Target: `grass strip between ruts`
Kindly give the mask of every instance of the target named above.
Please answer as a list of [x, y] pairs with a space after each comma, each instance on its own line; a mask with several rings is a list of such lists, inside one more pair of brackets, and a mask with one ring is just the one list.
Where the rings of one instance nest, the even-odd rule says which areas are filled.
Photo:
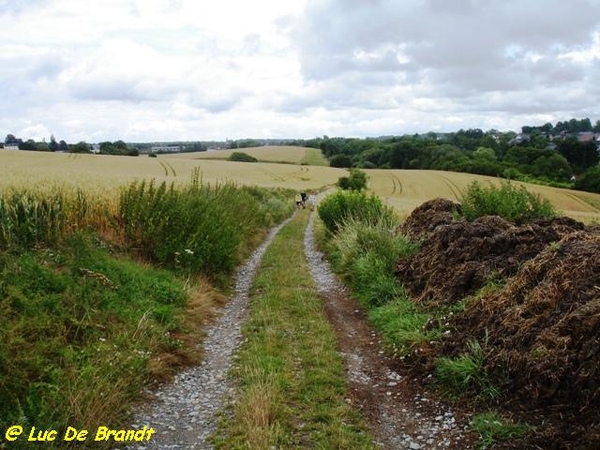
[[265, 254], [254, 284], [251, 295], [249, 318], [243, 329], [245, 341], [236, 358], [235, 377], [239, 382], [238, 394], [230, 415], [224, 420], [216, 440], [216, 448], [239, 449], [297, 448], [324, 449], [374, 449], [371, 437], [362, 418], [346, 401], [344, 371], [342, 357], [337, 353], [334, 332], [324, 316], [320, 299], [304, 257], [303, 236], [309, 211], [301, 211], [276, 237]]

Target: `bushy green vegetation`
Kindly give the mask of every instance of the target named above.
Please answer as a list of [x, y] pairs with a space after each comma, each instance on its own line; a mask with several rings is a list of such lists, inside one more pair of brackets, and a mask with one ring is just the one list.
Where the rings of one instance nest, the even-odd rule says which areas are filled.
[[514, 180], [547, 184], [559, 187], [573, 187], [572, 176], [582, 174], [596, 166], [600, 160], [596, 142], [592, 140], [579, 139], [579, 132], [600, 132], [600, 120], [593, 127], [589, 119], [580, 120], [573, 119], [567, 122], [558, 122], [555, 127], [548, 123], [542, 127], [522, 126], [522, 134], [492, 130], [485, 132], [479, 129], [460, 130], [452, 133], [431, 133], [389, 137], [360, 139], [337, 137], [333, 138], [325, 137], [309, 143], [318, 146], [329, 160], [332, 167], [356, 167], [368, 169], [376, 168], [389, 169], [422, 169], [445, 170], [501, 177]]
[[360, 191], [366, 189], [367, 185], [368, 178], [366, 173], [358, 169], [354, 168], [349, 171], [350, 172], [349, 176], [339, 178], [338, 183], [337, 182], [338, 187], [344, 190], [351, 190]]
[[318, 212], [319, 216], [329, 231], [334, 233], [346, 221], [354, 219], [355, 220], [367, 223], [398, 223], [398, 219], [393, 209], [383, 204], [379, 198], [372, 195], [368, 197], [365, 193], [356, 191], [339, 191], [331, 195], [321, 202], [318, 208]]
[[[81, 193], [58, 188], [51, 194], [25, 191], [0, 193], [0, 428], [14, 424], [60, 430], [67, 426], [91, 429], [98, 425], [122, 427], [131, 404], [151, 382], [164, 379], [178, 367], [197, 360], [201, 326], [209, 317], [216, 295], [193, 281], [198, 277], [183, 278], [176, 275], [224, 276], [248, 253], [269, 227], [291, 213], [291, 195], [288, 191], [236, 186], [229, 184], [212, 187], [200, 184], [197, 175], [189, 185], [181, 188], [151, 183], [134, 183], [122, 191], [118, 211], [105, 206], [104, 199], [92, 199]], [[171, 271], [159, 270], [139, 261], [141, 255]]]
[[286, 191], [268, 191], [256, 188], [238, 187], [229, 183], [215, 186], [203, 185], [195, 178], [190, 184], [178, 190], [164, 182], [157, 187], [153, 182], [134, 183], [122, 192], [120, 203], [119, 220], [122, 224], [127, 245], [140, 250], [145, 257], [166, 267], [188, 273], [201, 273], [211, 276], [229, 273], [239, 261], [245, 243], [252, 239], [259, 230], [267, 228], [291, 212], [291, 202], [285, 201]]
[[418, 244], [402, 234], [398, 232], [399, 218], [391, 214], [382, 214], [377, 217], [368, 214], [363, 216], [357, 215], [340, 221], [334, 232], [329, 231], [323, 239], [326, 239], [325, 248], [335, 269], [351, 287], [354, 294], [367, 309], [370, 318], [394, 353], [400, 355], [408, 355], [416, 349], [419, 344], [439, 338], [440, 334], [439, 327], [424, 328], [432, 317], [431, 312], [411, 302], [403, 287], [394, 275], [395, 265], [399, 258], [410, 255], [418, 250]]
[[597, 166], [590, 169], [581, 175], [575, 182], [575, 189], [592, 192], [600, 193], [600, 166]]
[[247, 162], [257, 162], [258, 160], [254, 157], [244, 152], [234, 152], [229, 156], [228, 161]]
[[397, 222], [390, 217], [387, 222], [384, 217], [379, 221], [364, 222], [356, 218], [348, 219], [334, 236], [331, 243], [333, 249], [332, 256], [339, 271], [344, 274], [361, 300], [367, 305], [372, 306], [381, 305], [403, 293], [402, 289], [393, 274], [395, 264], [399, 257], [409, 254], [416, 250], [417, 245], [406, 237], [396, 232]]
[[174, 337], [181, 329], [181, 312], [186, 300], [186, 288], [169, 273], [145, 267], [122, 258], [116, 258], [102, 241], [78, 234], [70, 237], [53, 249], [33, 249], [18, 253], [0, 252], [0, 420], [0, 429], [16, 424], [43, 429], [62, 429], [68, 425], [81, 428], [110, 424], [117, 426], [125, 417], [128, 406], [150, 379], [165, 368], [157, 364], [157, 357], [167, 352], [183, 356], [182, 342]]
[[461, 201], [461, 213], [466, 219], [471, 221], [485, 215], [498, 215], [511, 222], [522, 223], [535, 218], [548, 219], [556, 217], [557, 212], [549, 201], [529, 192], [522, 186], [518, 187], [509, 182], [504, 182], [498, 187], [491, 185], [486, 187], [477, 182], [473, 182], [462, 196]]

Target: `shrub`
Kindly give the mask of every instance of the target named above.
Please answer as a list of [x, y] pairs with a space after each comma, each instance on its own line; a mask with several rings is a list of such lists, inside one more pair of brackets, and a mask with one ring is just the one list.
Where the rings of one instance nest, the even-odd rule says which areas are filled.
[[337, 231], [345, 221], [354, 219], [361, 222], [370, 223], [383, 223], [398, 224], [399, 220], [392, 208], [384, 205], [380, 199], [372, 195], [368, 197], [365, 193], [356, 191], [339, 191], [323, 200], [318, 207], [318, 214], [328, 230], [333, 233]]
[[348, 156], [343, 154], [339, 154], [334, 156], [330, 159], [330, 167], [344, 168], [348, 168], [352, 167], [352, 159]]
[[588, 170], [578, 177], [575, 183], [575, 189], [592, 192], [600, 193], [600, 166], [597, 166]]
[[353, 190], [360, 191], [366, 189], [367, 183], [367, 177], [366, 173], [358, 169], [350, 169], [350, 177], [340, 177], [337, 183], [338, 187], [344, 190]]
[[246, 153], [242, 152], [234, 152], [229, 156], [228, 160], [230, 161], [245, 162], [257, 162], [258, 160], [254, 157]]
[[394, 274], [395, 264], [400, 257], [413, 253], [416, 249], [416, 244], [404, 236], [397, 233], [395, 224], [382, 222], [370, 223], [364, 223], [354, 219], [349, 219], [333, 238], [331, 245], [336, 256], [335, 267], [346, 276], [353, 289], [364, 304], [370, 307], [381, 305], [404, 293]]
[[[283, 202], [266, 193], [261, 197], [257, 188], [238, 187], [230, 183], [213, 186], [200, 184], [196, 176], [190, 184], [180, 189], [165, 183], [157, 186], [152, 182], [133, 183], [121, 193], [118, 221], [123, 224], [124, 238], [128, 246], [139, 251], [143, 256], [166, 267], [187, 273], [201, 273], [212, 276], [230, 273], [239, 261], [240, 253], [248, 241], [254, 238], [257, 232], [271, 225], [274, 217], [281, 218], [282, 212], [291, 211], [290, 202]], [[263, 202], [272, 199], [268, 206], [280, 209], [268, 211]]]
[[476, 181], [471, 183], [461, 199], [462, 215], [470, 221], [485, 215], [497, 215], [515, 223], [523, 223], [529, 220], [539, 218], [549, 219], [557, 216], [555, 209], [547, 199], [541, 199], [539, 195], [530, 193], [523, 186], [517, 187], [509, 182], [502, 182], [500, 187], [492, 186], [484, 187]]

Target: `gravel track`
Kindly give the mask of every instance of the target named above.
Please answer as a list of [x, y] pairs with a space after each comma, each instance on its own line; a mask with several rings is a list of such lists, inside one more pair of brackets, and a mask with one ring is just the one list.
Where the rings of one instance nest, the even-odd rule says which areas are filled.
[[421, 386], [422, 380], [410, 379], [395, 367], [394, 361], [387, 357], [376, 334], [370, 326], [360, 305], [348, 295], [346, 288], [337, 280], [323, 254], [317, 250], [314, 240], [314, 212], [305, 231], [305, 254], [318, 290], [324, 301], [325, 312], [336, 333], [338, 348], [344, 360], [348, 389], [347, 401], [360, 409], [369, 424], [377, 446], [384, 449], [449, 449], [464, 450], [472, 448], [472, 437], [467, 430], [467, 418], [441, 402], [432, 398]]
[[200, 365], [179, 373], [172, 383], [166, 384], [153, 393], [154, 401], [141, 410], [135, 419], [134, 427], [141, 428], [146, 425], [155, 429], [156, 433], [148, 443], [127, 448], [146, 449], [213, 449], [208, 437], [216, 430], [217, 414], [226, 404], [227, 400], [234, 392], [233, 382], [228, 377], [235, 351], [241, 343], [241, 328], [247, 316], [247, 308], [249, 291], [264, 253], [280, 229], [289, 222], [291, 218], [272, 229], [266, 240], [257, 248], [247, 262], [239, 268], [235, 276], [235, 293], [226, 306], [219, 311], [219, 316], [213, 324], [207, 328], [204, 345], [204, 360]]
[[[385, 449], [457, 449], [464, 450], [472, 448], [472, 438], [466, 430], [465, 419], [446, 405], [432, 398], [421, 389], [419, 380], [409, 379], [398, 371], [382, 349], [378, 337], [369, 325], [362, 308], [349, 296], [345, 287], [338, 281], [321, 252], [316, 249], [314, 238], [314, 223], [315, 213], [311, 213], [304, 239], [306, 257], [319, 292], [324, 301], [324, 310], [336, 332], [338, 347], [346, 365], [348, 392], [347, 402], [360, 409], [368, 422], [378, 447]], [[289, 222], [291, 218], [271, 231], [268, 237], [235, 275], [235, 294], [220, 312], [220, 317], [208, 328], [204, 342], [205, 358], [201, 365], [184, 371], [177, 375], [172, 383], [166, 384], [153, 393], [154, 401], [142, 408], [135, 418], [135, 428], [152, 427], [157, 431], [151, 441], [128, 449], [213, 449], [209, 438], [216, 430], [217, 416], [235, 395], [235, 383], [227, 377], [233, 363], [233, 354], [242, 342], [241, 329], [246, 318], [249, 291], [264, 253], [280, 229]]]

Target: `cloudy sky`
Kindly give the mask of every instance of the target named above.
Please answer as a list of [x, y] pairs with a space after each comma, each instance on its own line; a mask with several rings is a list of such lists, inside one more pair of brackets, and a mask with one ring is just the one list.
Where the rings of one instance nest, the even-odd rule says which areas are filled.
[[475, 128], [519, 131], [521, 125], [535, 125], [577, 118], [600, 119], [600, 0], [101, 0], [0, 0], [0, 140], [9, 133], [24, 139], [48, 140], [51, 134], [68, 142], [192, 140], [334, 136], [372, 136]]

